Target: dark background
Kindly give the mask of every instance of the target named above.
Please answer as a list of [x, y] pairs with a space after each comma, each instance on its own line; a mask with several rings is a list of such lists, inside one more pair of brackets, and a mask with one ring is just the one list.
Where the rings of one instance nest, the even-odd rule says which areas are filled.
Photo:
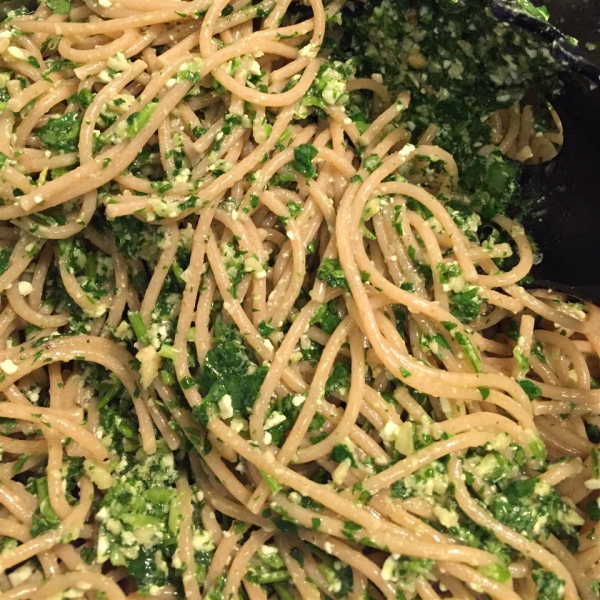
[[[600, 304], [600, 86], [594, 87], [580, 77], [566, 75], [564, 94], [553, 102], [563, 122], [565, 133], [565, 143], [557, 158], [548, 165], [544, 172], [537, 171], [530, 188], [539, 198], [540, 206], [547, 211], [542, 218], [525, 217], [524, 223], [542, 250], [545, 259], [533, 271], [536, 280], [574, 286], [576, 294]], [[600, 66], [600, 0], [541, 0], [534, 3], [546, 5], [549, 10], [551, 22], [561, 31], [579, 40], [579, 53]], [[540, 195], [535, 193], [536, 189], [544, 190]]]
[[[541, 3], [546, 5], [550, 12], [552, 22], [565, 33], [577, 38], [580, 42], [579, 46], [584, 56], [600, 65], [600, 0], [546, 0]], [[596, 50], [589, 50], [585, 47], [588, 42], [596, 45]]]

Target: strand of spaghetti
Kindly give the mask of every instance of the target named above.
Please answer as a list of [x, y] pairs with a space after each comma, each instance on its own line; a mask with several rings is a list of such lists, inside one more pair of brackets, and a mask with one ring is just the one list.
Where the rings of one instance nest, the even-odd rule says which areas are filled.
[[228, 531], [229, 535], [224, 535], [220, 543], [217, 547], [213, 555], [212, 560], [208, 569], [205, 581], [206, 589], [211, 589], [215, 584], [218, 577], [224, 574], [224, 570], [230, 563], [232, 559], [232, 555], [238, 548], [238, 543], [246, 531], [246, 527], [244, 527], [242, 532], [234, 534]]
[[259, 548], [273, 536], [273, 531], [267, 531], [263, 529], [254, 531], [236, 554], [229, 569], [223, 593], [225, 597], [234, 597], [238, 596], [238, 589], [246, 571], [251, 558], [259, 549]]
[[[313, 317], [318, 308], [318, 304], [310, 301], [300, 312], [273, 357], [271, 363], [271, 367], [265, 377], [260, 389], [259, 395], [254, 404], [252, 413], [249, 418], [249, 424], [252, 437], [259, 445], [264, 445], [264, 421], [268, 407], [277, 384], [280, 380], [285, 369], [289, 362], [292, 353], [301, 336], [308, 327], [310, 321]], [[277, 456], [287, 456], [284, 445]], [[304, 404], [301, 413], [306, 410]], [[314, 379], [311, 390], [316, 383]], [[299, 424], [297, 419], [294, 428]], [[303, 418], [299, 415], [298, 419]]]
[[[316, 130], [315, 126], [310, 126], [303, 129], [301, 133], [294, 138], [294, 140], [290, 146], [277, 154], [263, 166], [257, 174], [257, 177], [253, 184], [246, 190], [244, 198], [240, 204], [240, 208], [242, 214], [250, 209], [252, 196], [260, 194], [263, 190], [266, 183], [275, 173], [278, 170], [293, 159], [294, 148], [303, 143], [307, 143], [313, 136]], [[273, 134], [274, 128], [270, 136], [252, 152], [251, 157], [260, 147], [270, 150], [277, 144]], [[293, 114], [293, 109], [284, 108], [280, 113], [276, 123], [281, 119], [285, 118], [286, 125], [292, 120]], [[242, 176], [251, 170], [251, 167], [246, 170], [242, 171]], [[260, 161], [256, 161], [252, 166], [255, 166]], [[247, 161], [249, 157], [245, 157], [244, 161]]]
[[555, 458], [562, 456], [583, 458], [589, 455], [590, 451], [590, 444], [583, 440], [579, 437], [571, 434], [563, 427], [556, 417], [538, 417], [538, 429], [541, 439], [547, 447], [549, 455]]
[[425, 465], [444, 456], [452, 456], [456, 453], [467, 448], [481, 446], [492, 441], [495, 436], [490, 433], [482, 431], [478, 432], [472, 431], [468, 433], [460, 433], [447, 440], [440, 440], [423, 449], [418, 451], [386, 469], [380, 473], [366, 477], [362, 483], [364, 489], [373, 494], [390, 487], [394, 482], [409, 475]]
[[[212, 3], [206, 14], [200, 30], [199, 41], [200, 50], [203, 57], [207, 57], [214, 52], [213, 37], [216, 32], [216, 25], [221, 16], [222, 11], [229, 1], [225, 0], [218, 0]], [[325, 28], [325, 13], [322, 3], [315, 0], [309, 0], [313, 14], [313, 18], [308, 21], [299, 24], [300, 28], [294, 27], [287, 28], [295, 33], [306, 33], [312, 29], [313, 33], [311, 40], [315, 45], [320, 45], [324, 36]], [[281, 37], [285, 38], [291, 31], [282, 31], [286, 28], [267, 29], [252, 33], [251, 36], [259, 38], [274, 38]]]
[[[15, 224], [23, 230], [28, 231], [35, 229], [38, 237], [49, 239], [65, 239], [77, 234], [87, 226], [93, 217], [97, 202], [98, 195], [96, 190], [83, 194], [83, 199], [78, 213], [72, 213], [66, 217], [66, 225], [51, 226], [39, 225], [37, 221], [30, 217], [22, 217], [15, 220]], [[50, 168], [49, 166], [43, 168]]]
[[269, 528], [269, 521], [252, 513], [243, 506], [216, 492], [215, 493], [208, 484], [204, 492], [209, 503], [221, 513], [233, 519], [262, 528]]
[[276, 534], [275, 539], [281, 555], [287, 569], [291, 576], [293, 583], [303, 600], [320, 600], [320, 596], [317, 589], [311, 581], [307, 580], [306, 574], [297, 561], [292, 556], [292, 545], [288, 538], [280, 534]]
[[96, 573], [89, 571], [78, 571], [57, 575], [38, 588], [25, 595], [14, 596], [12, 597], [22, 599], [30, 598], [33, 600], [37, 598], [49, 598], [61, 593], [69, 589], [87, 591], [92, 589], [104, 594], [112, 600], [125, 600], [126, 596], [116, 582], [105, 576], [100, 573]]
[[218, 545], [222, 539], [223, 533], [216, 519], [216, 511], [213, 506], [215, 503], [212, 499], [207, 501], [207, 504], [201, 509], [200, 514], [202, 525], [206, 531], [208, 531], [216, 545]]
[[49, 312], [48, 307], [42, 305], [42, 299], [44, 283], [46, 279], [53, 257], [53, 251], [51, 245], [47, 243], [41, 251], [36, 265], [31, 278], [31, 283], [32, 289], [27, 298], [29, 306], [34, 310], [41, 311], [45, 314]]
[[515, 285], [509, 285], [503, 289], [512, 296], [519, 299], [523, 304], [537, 314], [568, 329], [581, 333], [587, 334], [593, 331], [592, 324], [588, 321], [582, 321], [568, 315], [553, 308], [541, 300], [529, 293], [522, 287]]
[[439, 563], [439, 568], [441, 572], [450, 573], [464, 582], [475, 591], [481, 590], [485, 593], [498, 600], [522, 600], [521, 596], [517, 594], [511, 589], [509, 585], [499, 583], [491, 578], [483, 575], [478, 571], [466, 565], [461, 565], [444, 561]]
[[19, 353], [19, 348], [11, 349], [11, 356], [19, 356], [18, 360], [22, 363], [18, 372], [6, 375], [5, 379], [0, 382], [0, 392], [25, 375], [32, 372], [38, 367], [35, 363], [39, 360], [46, 365], [55, 362], [67, 362], [71, 360], [82, 360], [82, 357], [99, 363], [115, 373], [123, 383], [129, 393], [135, 395], [137, 388], [134, 373], [130, 368], [125, 366], [132, 360], [132, 355], [127, 351], [114, 342], [93, 336], [80, 335], [78, 340], [70, 337], [63, 337], [53, 338], [45, 342], [39, 351], [34, 346]]
[[[495, 563], [495, 557], [488, 552], [467, 546], [462, 546], [452, 543], [441, 543], [440, 539], [432, 543], [386, 519], [381, 519], [382, 526], [376, 530], [358, 530], [355, 534], [355, 538], [362, 539], [368, 535], [370, 544], [378, 548], [387, 548], [391, 553], [435, 560], [454, 560], [476, 566]], [[333, 518], [319, 512], [316, 513], [292, 502], [284, 496], [278, 494], [273, 500], [279, 505], [293, 518], [307, 530], [311, 529], [315, 515], [320, 521], [319, 531], [346, 541], [348, 537], [344, 532], [344, 526], [345, 522], [338, 518]]]
[[480, 275], [477, 281], [485, 285], [502, 287], [514, 284], [521, 280], [524, 276], [528, 274], [533, 264], [533, 252], [529, 241], [522, 226], [504, 216], [497, 216], [494, 220], [506, 231], [510, 234], [516, 244], [519, 257], [519, 263], [511, 270], [498, 275]]
[[[453, 245], [453, 249], [466, 281], [477, 281], [478, 277], [473, 264], [468, 255], [469, 242], [454, 222], [451, 216], [443, 207], [438, 200], [421, 187], [408, 183], [395, 181], [381, 184], [381, 192], [388, 194], [398, 194], [413, 197], [428, 208], [447, 233]], [[364, 197], [374, 188], [378, 187], [380, 182], [389, 172], [394, 170], [403, 164], [415, 154], [436, 147], [418, 147], [408, 154], [401, 151], [397, 156], [385, 161], [386, 168], [381, 167], [374, 172], [370, 176], [360, 188], [360, 197]], [[353, 213], [358, 210], [359, 204], [355, 199], [352, 207]], [[339, 213], [343, 212], [340, 205]]]
[[[129, 287], [129, 276], [127, 270], [127, 265], [122, 254], [117, 251], [117, 246], [114, 237], [110, 234], [106, 234], [108, 245], [108, 250], [113, 263], [115, 292], [113, 298], [105, 324], [105, 327], [112, 327], [117, 328], [121, 320], [121, 317], [126, 307], [127, 301], [127, 291]], [[100, 235], [95, 232], [93, 237], [96, 238]]]
[[[239, 214], [232, 213], [231, 215], [218, 208], [214, 218], [224, 224], [233, 234], [235, 238], [239, 238], [239, 244], [246, 249], [250, 253], [255, 254], [259, 261], [263, 262], [269, 257], [262, 245], [262, 240], [257, 227], [251, 219], [247, 219], [242, 222], [239, 218]], [[258, 283], [264, 282], [264, 277], [255, 277], [253, 281], [255, 289]], [[262, 309], [264, 311], [264, 302], [261, 302]], [[262, 318], [257, 321], [263, 320]]]
[[562, 481], [574, 475], [577, 475], [583, 471], [583, 465], [581, 459], [577, 458], [560, 464], [552, 466], [548, 470], [540, 476], [540, 480], [545, 482], [552, 486], [555, 486]]
[[346, 544], [340, 541], [319, 533], [309, 532], [302, 532], [299, 537], [304, 540], [319, 547], [355, 569], [364, 575], [375, 584], [385, 597], [391, 600], [396, 599], [396, 591], [392, 585], [384, 579], [378, 566], [360, 553], [350, 547]]
[[[377, 319], [373, 315], [373, 319], [379, 327], [377, 331], [380, 335], [386, 334], [385, 338], [373, 346], [381, 358], [389, 347], [397, 347], [402, 343], [402, 352], [390, 366], [386, 365], [393, 372], [398, 371], [397, 363], [406, 360], [410, 361], [399, 369], [406, 369], [408, 374], [406, 378], [409, 385], [418, 385], [422, 391], [433, 394], [439, 397], [455, 398], [465, 400], [474, 399], [478, 401], [481, 397], [478, 388], [482, 386], [493, 388], [498, 388], [507, 392], [529, 413], [531, 409], [529, 399], [518, 384], [509, 378], [502, 375], [483, 374], [453, 373], [441, 370], [429, 369], [419, 362], [408, 355], [404, 343], [398, 333], [388, 320], [384, 318]], [[421, 379], [414, 376], [427, 371], [439, 381], [444, 381], [442, 385], [436, 386], [434, 381], [428, 382], [426, 378]], [[404, 372], [400, 370], [400, 378], [404, 376]], [[453, 384], [458, 387], [452, 388], [447, 384]]]
[[573, 406], [573, 402], [554, 402], [534, 401], [532, 403], [533, 413], [535, 416], [548, 415], [562, 415], [566, 414], [579, 415], [589, 417], [593, 414], [600, 414], [600, 404], [588, 402], [580, 402], [575, 406]]
[[366, 146], [371, 145], [382, 131], [385, 126], [394, 119], [401, 115], [404, 110], [408, 107], [410, 100], [410, 95], [404, 91], [397, 97], [396, 102], [380, 115], [371, 123], [366, 131], [360, 136], [359, 140]]
[[218, 418], [212, 417], [208, 424], [208, 429], [233, 448], [241, 456], [253, 464], [259, 469], [270, 475], [280, 482], [293, 488], [302, 494], [313, 498], [338, 513], [370, 530], [377, 530], [381, 524], [380, 520], [346, 500], [341, 499], [339, 495], [331, 490], [326, 490], [322, 486], [299, 474], [278, 464], [271, 452], [260, 453], [245, 440], [233, 431]]
[[77, 425], [69, 419], [58, 414], [54, 410], [35, 407], [28, 407], [12, 404], [10, 406], [5, 403], [0, 403], [0, 415], [5, 418], [10, 419], [18, 419], [34, 423], [37, 425], [49, 426], [63, 434], [66, 437], [70, 437], [82, 447], [87, 455], [98, 463], [106, 463], [109, 459], [109, 455], [106, 449], [95, 436], [82, 427]]
[[588, 403], [597, 406], [600, 402], [600, 390], [596, 389], [581, 389], [560, 387], [540, 382], [536, 382], [542, 391], [542, 396], [552, 400]]
[[[195, 311], [196, 299], [200, 288], [208, 236], [210, 231], [210, 227], [216, 207], [214, 205], [205, 208], [200, 215], [193, 234], [190, 261], [187, 271], [186, 286], [183, 293], [174, 342], [174, 347], [178, 355], [174, 362], [176, 375], [180, 381], [191, 376], [187, 359], [187, 332], [191, 325]], [[193, 407], [201, 404], [201, 397], [195, 388], [189, 388], [184, 391], [187, 402]]]
[[[307, 577], [315, 586], [320, 592], [322, 597], [329, 593], [331, 587], [327, 579], [323, 575], [319, 569], [316, 561], [310, 551], [305, 550], [303, 554], [304, 564], [303, 568], [306, 572]], [[299, 539], [298, 543], [302, 543]]]
[[403, 147], [410, 141], [411, 135], [409, 131], [403, 128], [397, 128], [392, 131], [383, 138], [373, 149], [373, 153], [379, 155], [384, 155], [389, 153], [394, 147]]
[[224, 307], [235, 323], [238, 328], [244, 335], [246, 340], [257, 352], [264, 360], [272, 360], [273, 351], [272, 347], [262, 338], [242, 308], [241, 304], [229, 291], [230, 285], [230, 281], [221, 259], [221, 255], [217, 247], [215, 239], [212, 235], [208, 240], [207, 249], [207, 257], [215, 278], [215, 281], [224, 300]]
[[4, 392], [6, 399], [10, 402], [26, 406], [31, 406], [31, 404], [20, 390], [14, 385], [10, 385]]
[[187, 4], [185, 10], [181, 14], [171, 9], [155, 11], [144, 14], [113, 19], [99, 20], [81, 23], [71, 23], [34, 20], [29, 17], [18, 17], [13, 22], [14, 26], [28, 33], [44, 33], [52, 35], [73, 36], [88, 36], [100, 34], [115, 34], [132, 29], [146, 27], [151, 25], [169, 23], [183, 19], [183, 13], [192, 16], [195, 11], [204, 12], [210, 3], [208, 0], [195, 0]]
[[58, 328], [68, 323], [68, 316], [65, 314], [60, 314], [50, 315], [33, 310], [28, 304], [25, 298], [19, 293], [18, 284], [12, 286], [6, 290], [6, 296], [10, 304], [16, 315], [20, 317], [25, 321], [39, 327], [47, 327]]
[[39, 121], [54, 107], [68, 98], [77, 91], [77, 83], [70, 80], [61, 80], [33, 105], [33, 107], [27, 114], [16, 129], [16, 135], [13, 143], [15, 147], [19, 148], [25, 146], [27, 140], [32, 133], [35, 127], [39, 125]]
[[89, 49], [80, 50], [73, 47], [73, 42], [67, 37], [62, 37], [58, 45], [58, 52], [65, 58], [74, 62], [87, 63], [95, 61], [106, 61], [118, 51], [122, 51], [135, 43], [141, 37], [138, 31], [134, 30], [124, 30], [122, 35], [111, 42]]
[[37, 82], [21, 91], [18, 95], [12, 97], [7, 103], [6, 107], [15, 113], [19, 113], [27, 104], [40, 96], [50, 89], [54, 84], [50, 81], [41, 80]]
[[39, 251], [41, 250], [44, 244], [31, 235], [24, 233], [20, 237], [17, 243], [16, 243], [10, 256], [6, 270], [0, 276], [0, 292], [5, 291], [25, 270]]
[[25, 542], [32, 538], [29, 531], [29, 527], [23, 524], [18, 523], [13, 520], [5, 518], [0, 518], [0, 526], [2, 530], [4, 535], [14, 538], [21, 542]]
[[422, 239], [427, 250], [429, 265], [437, 265], [436, 269], [432, 269], [433, 289], [432, 289], [434, 300], [439, 305], [445, 310], [449, 310], [449, 301], [442, 282], [442, 272], [439, 265], [446, 265], [442, 258], [442, 252], [430, 227], [426, 221], [421, 217], [413, 213], [408, 216], [408, 222], [415, 231], [418, 236]]
[[[272, 321], [276, 327], [280, 327], [289, 312], [293, 306], [294, 300], [300, 292], [306, 272], [305, 263], [305, 247], [302, 241], [298, 226], [295, 221], [291, 220], [287, 224], [287, 236], [291, 245], [292, 255], [292, 265], [288, 271], [289, 275], [286, 279], [282, 277], [270, 294], [266, 306], [266, 317]], [[287, 210], [273, 195], [266, 191], [261, 195], [261, 203], [269, 208], [272, 213], [282, 218], [286, 218]]]
[[[288, 107], [301, 99], [310, 87], [317, 73], [320, 66], [320, 62], [314, 61], [308, 64], [297, 84], [289, 91], [278, 93], [268, 93], [255, 91], [239, 83], [232, 77], [224, 72], [220, 69], [216, 69], [213, 73], [213, 77], [233, 94], [255, 105], [269, 107]], [[297, 54], [297, 51], [284, 51], [280, 48], [277, 49], [284, 55]], [[271, 49], [267, 48], [264, 50], [268, 51]], [[275, 42], [269, 43], [275, 45]], [[276, 53], [272, 49], [271, 52]]]
[[355, 78], [347, 82], [347, 91], [350, 92], [362, 89], [366, 89], [374, 92], [380, 96], [384, 105], [389, 105], [391, 102], [391, 97], [388, 90], [383, 84], [379, 83], [372, 79], [368, 78]]
[[[520, 426], [516, 424], [505, 416], [497, 414], [485, 412], [480, 412], [461, 416], [457, 416], [451, 419], [438, 423], [432, 424], [432, 431], [438, 438], [444, 432], [451, 434], [483, 428], [497, 429], [508, 434], [510, 438], [517, 441], [526, 449], [532, 440], [533, 433], [536, 429], [535, 423], [531, 417], [527, 415], [527, 421]], [[494, 392], [491, 392], [487, 400], [492, 401]]]
[[99, 6], [96, 11], [104, 18], [114, 18], [119, 15], [123, 14], [151, 12], [165, 8], [169, 8], [173, 10], [176, 10], [182, 6], [175, 0], [146, 0], [142, 6], [131, 0], [123, 0], [116, 6], [105, 7]]
[[[338, 352], [352, 329], [353, 325], [350, 319], [346, 318], [338, 326], [327, 342], [318, 365], [315, 371], [305, 400], [302, 404], [301, 410], [286, 440], [277, 454], [277, 459], [283, 464], [287, 464], [297, 452], [302, 440], [306, 435], [312, 419], [324, 394], [327, 379], [332, 368]], [[305, 320], [310, 319], [316, 307], [307, 305], [306, 314], [302, 314], [297, 318]], [[261, 422], [250, 421], [253, 426], [260, 426]], [[300, 326], [304, 325], [301, 320]]]
[[65, 520], [72, 511], [72, 507], [67, 502], [63, 488], [63, 480], [61, 472], [63, 461], [63, 457], [62, 446], [59, 435], [51, 429], [44, 429], [42, 432], [47, 442], [48, 452], [47, 482], [49, 499], [53, 510], [61, 520]]
[[140, 311], [140, 315], [145, 322], [149, 324], [151, 314], [155, 307], [163, 284], [168, 274], [168, 269], [173, 262], [178, 249], [180, 234], [179, 228], [175, 225], [165, 225], [162, 246], [163, 250], [161, 253], [141, 304]]
[[[386, 451], [381, 448], [372, 437], [368, 435], [356, 424], [351, 424], [348, 434], [348, 437], [365, 455], [370, 457], [379, 465], [384, 465], [392, 462]], [[317, 412], [324, 417], [326, 424], [322, 427], [328, 433], [334, 430], [334, 426], [338, 425], [345, 412], [325, 400], [322, 400]], [[367, 418], [374, 416], [364, 405], [360, 405], [360, 413]], [[382, 422], [378, 424], [382, 427], [386, 424]]]
[[545, 344], [549, 344], [559, 348], [562, 354], [566, 355], [572, 363], [576, 376], [577, 387], [583, 389], [590, 389], [590, 374], [588, 365], [584, 356], [577, 348], [573, 341], [555, 332], [541, 330], [537, 330], [533, 334], [536, 339]]
[[31, 439], [23, 440], [16, 438], [0, 435], [0, 443], [5, 452], [13, 454], [26, 454], [30, 455], [44, 453], [47, 448], [45, 441], [41, 439]]
[[[155, 453], [157, 448], [157, 444], [155, 436], [152, 417], [148, 408], [148, 397], [144, 390], [145, 399], [140, 398], [138, 394], [133, 393], [132, 400], [138, 421], [140, 437], [141, 437], [142, 447], [146, 454], [151, 455]], [[165, 440], [169, 446], [173, 444], [174, 440], [176, 445], [176, 440], [170, 439]], [[158, 427], [159, 431], [162, 429], [166, 431], [167, 423], [164, 423], [165, 427]]]
[[216, 452], [211, 452], [202, 457], [204, 461], [217, 478], [230, 492], [235, 499], [245, 505], [250, 499], [252, 492], [239, 482], [235, 476], [226, 467]]
[[423, 600], [441, 600], [440, 598], [433, 588], [423, 577], [419, 577], [415, 582], [415, 590]]
[[94, 132], [96, 124], [106, 104], [113, 98], [147, 68], [148, 64], [141, 60], [137, 60], [126, 69], [118, 74], [96, 94], [95, 98], [87, 108], [83, 116], [80, 132], [78, 148], [81, 164], [85, 164], [91, 161], [93, 156], [94, 138]]
[[68, 294], [81, 309], [83, 313], [91, 317], [100, 317], [104, 315], [112, 302], [113, 292], [109, 291], [102, 297], [102, 301], [100, 302], [86, 294], [81, 287], [75, 275], [71, 273], [67, 265], [67, 255], [57, 251], [57, 260], [60, 274], [63, 285]]
[[363, 356], [364, 338], [357, 330], [350, 331], [349, 339], [351, 352], [351, 375], [350, 388], [348, 392], [346, 405], [341, 419], [332, 433], [323, 440], [305, 448], [298, 450], [295, 462], [300, 463], [314, 460], [318, 457], [329, 454], [335, 445], [339, 443], [348, 435], [350, 428], [355, 422], [359, 414], [364, 392], [365, 365]]
[[80, 490], [79, 502], [73, 509], [70, 515], [61, 522], [57, 528], [25, 542], [20, 546], [6, 550], [0, 557], [0, 571], [3, 571], [53, 547], [68, 535], [72, 540], [77, 537], [91, 507], [93, 496], [93, 485], [85, 475], [79, 482]]
[[[292, 428], [277, 455], [277, 459], [286, 466], [297, 451], [310, 426], [313, 417], [317, 409], [325, 388], [327, 378], [338, 350], [344, 342], [352, 324], [347, 320], [341, 323], [329, 340], [325, 348], [317, 369], [315, 372], [305, 400], [302, 404], [301, 410]], [[275, 366], [273, 372], [277, 373], [287, 361], [287, 357], [296, 343], [297, 339], [315, 313], [317, 306], [313, 303], [308, 303], [297, 318], [277, 352], [273, 362]], [[271, 377], [269, 372], [263, 383], [259, 397], [254, 405], [254, 409], [249, 421], [251, 431], [256, 431], [255, 438], [259, 445], [264, 443], [264, 419], [275, 381], [275, 377]], [[267, 497], [269, 491], [266, 483], [262, 482], [257, 488], [248, 507], [252, 512], [258, 513]]]
[[45, 463], [45, 457], [43, 456], [37, 456], [29, 457], [24, 463], [15, 461], [13, 462], [6, 462], [0, 465], [0, 476], [4, 481], [14, 476], [36, 468]]
[[77, 551], [69, 544], [61, 544], [56, 546], [53, 550], [54, 553], [69, 569], [82, 571], [88, 569], [89, 567], [81, 558]]
[[182, 581], [186, 600], [201, 600], [201, 595], [198, 582], [194, 570], [194, 559], [193, 536], [192, 521], [193, 517], [192, 500], [192, 493], [185, 474], [181, 474], [177, 484], [177, 488], [180, 493], [178, 503], [181, 516], [181, 521], [179, 531], [177, 549], [175, 553], [183, 566], [184, 570], [182, 577]]
[[5, 510], [27, 526], [31, 527], [31, 511], [26, 509], [31, 508], [22, 502], [18, 495], [4, 485], [0, 485], [0, 503], [4, 506]]
[[517, 139], [519, 133], [520, 123], [520, 114], [519, 103], [515, 102], [508, 110], [509, 120], [509, 126], [504, 137], [498, 146], [498, 150], [503, 153], [507, 152]]

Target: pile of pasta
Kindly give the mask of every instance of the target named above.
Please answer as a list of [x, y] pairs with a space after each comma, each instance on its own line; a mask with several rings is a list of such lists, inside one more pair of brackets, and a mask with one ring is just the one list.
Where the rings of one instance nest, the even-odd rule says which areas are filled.
[[[291, 17], [288, 0], [247, 3], [237, 0], [80, 0], [44, 2], [33, 14], [13, 14], [0, 32], [0, 59], [6, 104], [0, 118], [0, 448], [0, 598], [251, 598], [398, 598], [595, 599], [600, 568], [600, 539], [595, 530], [600, 476], [594, 436], [600, 433], [599, 405], [600, 309], [548, 291], [522, 287], [536, 257], [522, 225], [502, 215], [482, 220], [460, 191], [454, 157], [435, 144], [435, 125], [416, 139], [402, 120], [410, 95], [392, 94], [378, 78], [356, 78], [351, 64], [328, 61], [324, 29], [341, 5], [312, 0]], [[521, 142], [512, 115], [494, 116], [499, 143], [503, 122], [514, 132], [515, 155], [529, 147], [525, 130]], [[368, 99], [369, 119], [358, 122], [345, 108], [357, 94]]]

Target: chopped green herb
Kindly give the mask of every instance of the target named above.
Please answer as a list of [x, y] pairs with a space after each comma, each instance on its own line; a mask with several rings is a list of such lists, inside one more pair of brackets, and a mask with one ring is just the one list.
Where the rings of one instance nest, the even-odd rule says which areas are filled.
[[312, 144], [302, 144], [294, 148], [294, 159], [292, 162], [292, 168], [308, 179], [316, 177], [317, 173], [313, 166], [312, 162], [319, 152]]

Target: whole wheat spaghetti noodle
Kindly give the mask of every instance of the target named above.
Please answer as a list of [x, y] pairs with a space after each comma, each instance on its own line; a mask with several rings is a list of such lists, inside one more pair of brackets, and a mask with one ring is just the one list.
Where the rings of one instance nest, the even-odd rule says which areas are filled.
[[[440, 108], [466, 73], [463, 63], [448, 59], [439, 30], [440, 62], [426, 42], [435, 0], [410, 1], [408, 12], [390, 12], [389, 1], [363, 8], [335, 1], [121, 0], [44, 0], [34, 12], [14, 11], [0, 30], [0, 599], [172, 599], [501, 599], [590, 600], [599, 596], [600, 546], [596, 529], [600, 483], [600, 309], [559, 294], [522, 287], [538, 253], [520, 224], [503, 210], [507, 194], [515, 192], [516, 161], [536, 163], [554, 158], [564, 140], [560, 123], [552, 109], [536, 109], [505, 83], [518, 77], [488, 66], [497, 99], [476, 124], [485, 144], [448, 125]], [[406, 40], [399, 55], [380, 54], [390, 68], [376, 71], [378, 42], [390, 35]], [[354, 15], [371, 25], [390, 13], [394, 17], [362, 39]], [[465, 57], [479, 51], [467, 28], [458, 35]], [[531, 65], [526, 88], [534, 87], [536, 71]], [[440, 88], [435, 77], [444, 72], [449, 88]], [[493, 27], [485, 20], [481, 42]], [[495, 40], [506, 49], [506, 32]]]

